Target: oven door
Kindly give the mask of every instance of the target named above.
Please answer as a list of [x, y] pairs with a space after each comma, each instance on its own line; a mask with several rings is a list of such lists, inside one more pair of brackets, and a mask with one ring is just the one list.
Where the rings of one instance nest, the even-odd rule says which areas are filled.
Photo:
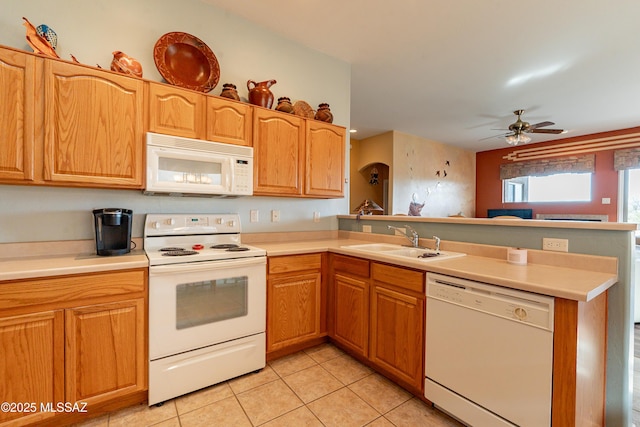
[[149, 268], [149, 355], [151, 360], [259, 333], [266, 332], [266, 257], [255, 257], [220, 261], [200, 262], [155, 266]]

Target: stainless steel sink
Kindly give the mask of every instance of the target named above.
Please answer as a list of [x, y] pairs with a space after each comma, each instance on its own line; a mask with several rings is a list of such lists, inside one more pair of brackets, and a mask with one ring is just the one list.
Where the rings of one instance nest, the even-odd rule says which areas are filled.
[[342, 246], [342, 248], [364, 253], [399, 259], [412, 259], [424, 262], [446, 259], [464, 256], [466, 254], [457, 252], [441, 251], [437, 252], [431, 249], [407, 247], [395, 244], [375, 243], [370, 244], [350, 245]]

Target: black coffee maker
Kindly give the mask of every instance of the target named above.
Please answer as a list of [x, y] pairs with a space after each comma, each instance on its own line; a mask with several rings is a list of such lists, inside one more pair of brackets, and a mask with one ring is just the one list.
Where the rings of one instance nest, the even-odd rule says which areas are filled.
[[95, 226], [96, 247], [97, 255], [108, 256], [125, 254], [130, 252], [131, 248], [132, 210], [117, 208], [106, 208], [93, 210]]

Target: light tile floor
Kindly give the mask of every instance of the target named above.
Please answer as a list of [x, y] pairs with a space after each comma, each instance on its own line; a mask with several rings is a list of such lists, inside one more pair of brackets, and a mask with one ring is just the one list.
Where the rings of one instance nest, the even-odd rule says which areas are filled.
[[145, 426], [171, 427], [224, 426], [242, 427], [261, 426], [269, 427], [292, 426], [337, 426], [341, 427], [358, 426], [425, 426], [444, 427], [462, 425], [445, 414], [431, 407], [330, 344], [325, 344], [270, 362], [261, 372], [247, 375], [170, 400], [159, 407], [149, 407], [145, 404], [139, 405], [106, 415], [81, 424], [82, 427]]

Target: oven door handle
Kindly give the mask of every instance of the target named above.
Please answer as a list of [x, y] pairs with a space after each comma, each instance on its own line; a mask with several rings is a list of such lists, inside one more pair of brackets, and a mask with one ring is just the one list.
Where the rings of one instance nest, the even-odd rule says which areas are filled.
[[149, 267], [149, 274], [154, 275], [191, 272], [204, 271], [212, 271], [233, 268], [239, 268], [262, 264], [266, 265], [266, 257], [253, 257], [251, 258], [234, 259], [215, 261], [209, 261], [186, 263], [152, 266]]

